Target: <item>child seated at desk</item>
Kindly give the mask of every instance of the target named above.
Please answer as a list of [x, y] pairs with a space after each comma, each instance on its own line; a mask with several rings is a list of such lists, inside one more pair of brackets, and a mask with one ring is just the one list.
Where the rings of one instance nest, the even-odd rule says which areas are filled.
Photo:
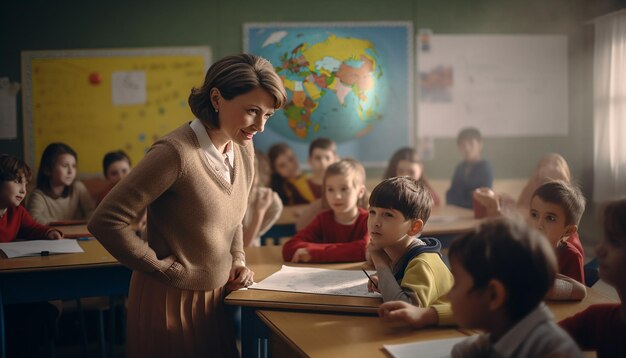
[[475, 128], [465, 128], [458, 133], [457, 144], [459, 150], [463, 156], [463, 161], [458, 164], [454, 172], [451, 185], [446, 194], [446, 200], [447, 204], [454, 205], [470, 209], [472, 208], [472, 194], [475, 189], [483, 187], [491, 188], [493, 183], [493, 175], [491, 166], [489, 162], [481, 158], [482, 146], [483, 146], [481, 132]]
[[103, 159], [103, 174], [109, 185], [98, 195], [97, 202], [99, 204], [115, 185], [130, 173], [131, 169], [131, 161], [127, 154], [121, 150], [106, 153]]
[[429, 217], [433, 203], [431, 195], [421, 181], [406, 176], [386, 179], [376, 186], [372, 192], [369, 201], [370, 205], [368, 223], [368, 228], [371, 239], [369, 247], [369, 254], [377, 272], [368, 284], [368, 290], [381, 292], [384, 302], [395, 301], [381, 307], [381, 314], [385, 316], [385, 311], [393, 307], [414, 305], [423, 309], [423, 313], [428, 317], [423, 325], [430, 324], [453, 324], [449, 301], [446, 296], [453, 284], [453, 277], [441, 257], [441, 243], [435, 238], [418, 238]]
[[[528, 225], [540, 231], [555, 250], [558, 264], [558, 272], [554, 287], [549, 292], [547, 298], [555, 300], [582, 300], [586, 294], [586, 289], [584, 285], [584, 269], [583, 265], [584, 253], [582, 246], [578, 237], [577, 228], [585, 206], [585, 198], [578, 187], [563, 181], [552, 181], [542, 185], [536, 189], [531, 198], [530, 207], [528, 215]], [[487, 207], [488, 212], [496, 212], [498, 216], [500, 212], [495, 196], [486, 194], [485, 190], [477, 190], [473, 197]]]
[[448, 295], [456, 320], [462, 328], [482, 330], [486, 333], [470, 337], [454, 346], [451, 353], [452, 357], [582, 357], [581, 352], [566, 332], [557, 326], [551, 313], [542, 300], [554, 282], [556, 271], [556, 258], [549, 244], [539, 232], [529, 227], [519, 220], [496, 218], [482, 223], [476, 230], [453, 241], [448, 252], [455, 283]]
[[[116, 151], [108, 152], [103, 159], [103, 172], [106, 180], [109, 182], [109, 186], [98, 195], [97, 203], [99, 204], [113, 188], [124, 178], [131, 172], [131, 161], [127, 154], [121, 150]], [[146, 227], [147, 219], [147, 210], [144, 210], [143, 214], [138, 216], [138, 219], [131, 224], [135, 230], [137, 236], [141, 237]]]
[[309, 155], [308, 162], [311, 169], [311, 175], [308, 179], [309, 186], [311, 189], [316, 199], [321, 199], [323, 196], [323, 182], [325, 171], [330, 165], [338, 161], [339, 158], [336, 152], [336, 143], [331, 139], [320, 137], [312, 141], [309, 146]]
[[365, 252], [369, 237], [367, 227], [367, 211], [359, 207], [359, 201], [363, 200], [365, 193], [365, 170], [359, 162], [353, 159], [344, 159], [327, 167], [324, 179], [324, 201], [323, 206], [331, 208], [318, 214], [312, 222], [283, 245], [282, 253], [284, 261], [299, 262], [340, 262], [361, 261], [365, 260]]
[[615, 288], [621, 301], [621, 303], [592, 305], [584, 311], [564, 320], [559, 323], [573, 338], [582, 350], [596, 351], [598, 358], [609, 357], [626, 357], [626, 307], [623, 302], [626, 297], [626, 198], [617, 201], [609, 203], [604, 210], [604, 239], [596, 249], [596, 253], [599, 260], [599, 274], [600, 278]]
[[271, 179], [271, 188], [278, 193], [285, 206], [289, 206], [301, 204], [307, 204], [314, 201], [315, 197], [309, 185], [307, 175], [301, 173], [297, 157], [291, 148], [286, 143], [278, 143], [271, 146], [268, 151], [268, 155], [272, 172]]
[[37, 223], [30, 215], [24, 207], [20, 205], [26, 194], [26, 187], [31, 178], [31, 170], [25, 162], [15, 157], [1, 153], [0, 158], [0, 242], [9, 242], [13, 241], [17, 238], [22, 239], [61, 239], [63, 236], [59, 230]]
[[397, 176], [409, 176], [418, 180], [421, 180], [429, 191], [433, 199], [433, 206], [441, 206], [441, 200], [439, 196], [432, 186], [431, 186], [424, 173], [424, 166], [417, 152], [412, 147], [405, 147], [399, 149], [394, 153], [389, 161], [389, 164], [382, 178], [385, 179]]
[[88, 220], [95, 208], [95, 202], [82, 182], [76, 180], [77, 153], [65, 143], [52, 143], [46, 147], [42, 155], [37, 176], [37, 188], [29, 196], [27, 202], [27, 209], [35, 220], [42, 224], [48, 224], [55, 221], [74, 220]]
[[283, 209], [283, 204], [278, 194], [268, 187], [269, 183], [269, 174], [270, 170], [267, 156], [262, 152], [255, 149], [255, 156], [254, 160], [255, 170], [255, 176], [251, 191], [248, 197], [248, 206], [242, 223], [243, 227], [243, 238], [244, 246], [260, 246], [260, 236], [267, 232], [279, 218]]

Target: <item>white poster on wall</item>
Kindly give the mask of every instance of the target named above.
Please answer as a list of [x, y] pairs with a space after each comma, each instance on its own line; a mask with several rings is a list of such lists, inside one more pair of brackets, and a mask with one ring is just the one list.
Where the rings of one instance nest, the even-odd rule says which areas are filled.
[[455, 137], [461, 128], [471, 126], [478, 127], [486, 137], [556, 136], [568, 134], [568, 78], [567, 37], [563, 35], [432, 35], [427, 32], [421, 32], [417, 43], [418, 89], [417, 93], [418, 113], [418, 136]]

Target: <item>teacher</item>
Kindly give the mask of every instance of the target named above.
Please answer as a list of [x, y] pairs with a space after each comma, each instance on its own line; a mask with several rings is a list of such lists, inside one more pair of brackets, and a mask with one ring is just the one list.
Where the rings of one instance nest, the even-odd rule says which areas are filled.
[[[242, 223], [254, 177], [254, 151], [252, 141], [255, 134], [262, 131], [271, 114], [286, 103], [286, 94], [281, 80], [267, 60], [253, 55], [240, 54], [220, 59], [209, 68], [202, 87], [192, 89], [188, 102], [196, 119], [181, 126], [154, 143], [140, 163], [115, 187], [98, 207], [89, 223], [89, 230], [116, 259], [133, 270], [127, 306], [127, 357], [232, 357], [238, 355], [232, 323], [223, 306], [223, 297], [231, 291], [251, 285], [254, 273], [246, 267], [242, 231]], [[132, 225], [147, 206], [147, 228], [143, 239], [137, 237]]]

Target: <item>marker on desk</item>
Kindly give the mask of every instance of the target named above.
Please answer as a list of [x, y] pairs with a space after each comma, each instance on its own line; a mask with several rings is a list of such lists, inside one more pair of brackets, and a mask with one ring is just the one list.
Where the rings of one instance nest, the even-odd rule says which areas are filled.
[[365, 274], [369, 280], [373, 285], [377, 290], [378, 288], [377, 284], [372, 280], [372, 279], [365, 269], [362, 268], [362, 270]]
[[49, 256], [50, 252], [48, 251], [41, 251], [40, 255], [43, 256]]
[[75, 240], [80, 241], [88, 241], [91, 239], [88, 237], [79, 237]]

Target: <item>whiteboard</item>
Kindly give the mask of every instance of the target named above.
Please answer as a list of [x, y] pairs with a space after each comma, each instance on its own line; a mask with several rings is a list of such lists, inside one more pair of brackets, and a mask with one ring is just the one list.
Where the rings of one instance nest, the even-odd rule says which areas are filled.
[[567, 37], [563, 35], [428, 35], [418, 36], [417, 53], [419, 84], [417, 93], [418, 113], [418, 137], [455, 137], [461, 128], [469, 126], [477, 127], [486, 137], [556, 136], [568, 134], [568, 78]]
[[211, 59], [211, 53], [209, 47], [172, 47], [157, 48], [36, 51], [22, 52], [22, 80], [24, 84], [24, 134], [25, 158], [30, 165], [37, 167], [41, 154], [47, 145], [53, 142], [63, 142], [71, 146], [78, 154], [78, 171], [84, 174], [102, 173], [102, 158], [106, 152], [122, 149], [127, 152], [133, 163], [137, 163], [155, 140], [193, 118], [187, 102], [192, 87], [197, 87], [201, 85]]

